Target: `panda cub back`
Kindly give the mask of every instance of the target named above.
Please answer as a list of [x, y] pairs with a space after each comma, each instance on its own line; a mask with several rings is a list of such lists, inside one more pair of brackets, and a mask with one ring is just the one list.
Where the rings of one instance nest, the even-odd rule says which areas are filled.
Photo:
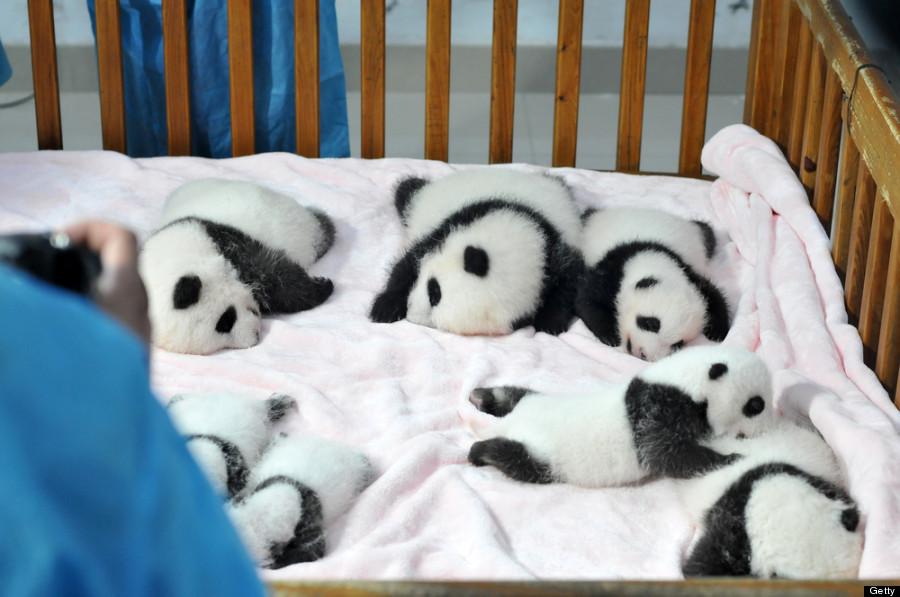
[[760, 577], [815, 578], [852, 577], [856, 575], [862, 546], [859, 509], [843, 488], [843, 478], [832, 451], [817, 432], [780, 418], [777, 423], [758, 436], [743, 438], [716, 438], [709, 443], [716, 449], [732, 451], [741, 458], [706, 475], [680, 481], [676, 485], [683, 503], [698, 526], [699, 537], [690, 551], [684, 565], [685, 576], [751, 575]]
[[407, 191], [397, 193], [396, 206], [410, 238], [416, 240], [430, 234], [449, 217], [466, 207], [489, 199], [502, 201], [526, 207], [548, 220], [566, 243], [576, 247], [580, 240], [581, 223], [569, 189], [561, 179], [552, 176], [499, 167], [462, 170], [432, 181], [414, 177], [401, 182], [409, 187]]
[[299, 205], [295, 200], [266, 187], [247, 181], [216, 179], [209, 178], [191, 181], [180, 186], [169, 196], [163, 210], [161, 226], [184, 217], [195, 217], [233, 227], [253, 238], [273, 248], [282, 250], [292, 259], [303, 267], [308, 268], [330, 248], [335, 239], [335, 227], [329, 218], [320, 210]]
[[707, 223], [688, 220], [659, 210], [632, 208], [614, 208], [586, 213], [582, 247], [588, 270], [577, 292], [576, 312], [595, 336], [608, 345], [624, 348], [628, 353], [650, 361], [657, 360], [689, 344], [701, 335], [715, 341], [723, 340], [729, 328], [728, 306], [722, 293], [709, 279], [710, 261], [716, 246], [715, 234]]
[[574, 314], [574, 293], [584, 264], [577, 249], [581, 224], [571, 192], [560, 178], [507, 168], [490, 167], [458, 171], [434, 182], [411, 176], [400, 181], [395, 190], [395, 206], [411, 241], [406, 253], [393, 266], [386, 285], [373, 304], [369, 315], [373, 321], [388, 323], [405, 318], [414, 323], [461, 334], [507, 334], [524, 325], [534, 325], [537, 330], [555, 334], [566, 330]]

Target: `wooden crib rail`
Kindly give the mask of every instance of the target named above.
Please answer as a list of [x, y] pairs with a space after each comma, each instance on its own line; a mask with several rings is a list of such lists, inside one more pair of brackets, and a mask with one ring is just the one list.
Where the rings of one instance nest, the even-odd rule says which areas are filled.
[[[619, 171], [639, 172], [644, 100], [650, 0], [627, 0], [625, 23], [616, 166]], [[584, 0], [559, 0], [559, 11], [552, 158], [553, 166], [574, 166], [577, 144]], [[715, 0], [692, 0], [684, 95], [682, 132], [678, 173], [699, 177], [701, 170], [699, 155], [704, 141]], [[512, 162], [515, 86], [517, 0], [494, 0], [492, 56], [489, 163]], [[425, 130], [425, 158], [448, 160], [450, 92], [450, 35], [452, 0], [429, 0], [426, 37]], [[361, 28], [361, 156], [367, 159], [385, 156], [385, 0], [360, 0]], [[162, 14], [167, 123], [169, 155], [186, 155], [191, 152], [190, 97], [186, 0], [165, 0]], [[232, 155], [244, 155], [255, 152], [251, 0], [228, 0], [228, 22]], [[95, 0], [103, 148], [125, 152], [126, 138], [119, 0]], [[317, 158], [319, 134], [318, 75], [318, 0], [294, 0], [297, 154]], [[61, 125], [58, 113], [58, 88], [46, 80], [56, 69], [35, 68], [35, 83], [40, 127], [39, 148], [62, 148]], [[30, 0], [34, 60], [56, 65], [51, 0]]]
[[[897, 391], [900, 372], [900, 115], [900, 105], [884, 74], [861, 43], [852, 22], [839, 3], [833, 0], [794, 0], [789, 4], [777, 0], [757, 0], [754, 5], [754, 24], [744, 121], [779, 142], [807, 190], [813, 206], [826, 230], [832, 231], [834, 263], [844, 282], [846, 303], [851, 322], [858, 326], [865, 348], [865, 358], [900, 407]], [[787, 39], [798, 40], [800, 52], [794, 55]]]

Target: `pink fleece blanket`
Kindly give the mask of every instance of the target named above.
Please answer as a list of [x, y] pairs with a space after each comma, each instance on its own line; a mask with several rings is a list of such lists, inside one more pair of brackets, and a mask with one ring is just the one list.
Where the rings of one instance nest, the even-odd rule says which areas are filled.
[[[213, 176], [257, 181], [328, 212], [337, 223], [337, 242], [311, 272], [333, 279], [337, 290], [327, 302], [313, 311], [266, 319], [260, 344], [248, 350], [228, 350], [209, 356], [188, 356], [153, 350], [152, 382], [162, 401], [181, 391], [227, 391], [264, 397], [275, 391], [295, 396], [300, 410], [285, 424], [291, 432], [320, 434], [358, 447], [372, 459], [377, 477], [352, 508], [327, 531], [328, 553], [323, 560], [263, 573], [266, 579], [569, 579], [677, 579], [693, 530], [670, 482], [661, 480], [630, 487], [590, 490], [562, 484], [540, 486], [515, 483], [491, 468], [474, 468], [465, 459], [474, 437], [467, 426], [485, 418], [466, 399], [477, 386], [519, 384], [540, 390], [575, 391], [628, 379], [646, 364], [598, 342], [580, 321], [557, 338], [525, 328], [505, 337], [460, 337], [407, 323], [373, 324], [367, 320], [368, 307], [406, 241], [392, 203], [391, 187], [404, 174], [437, 177], [463, 167], [421, 160], [306, 159], [290, 154], [269, 154], [216, 161], [198, 158], [131, 159], [112, 152], [36, 152], [0, 155], [0, 232], [36, 230], [94, 217], [120, 222], [144, 236], [154, 228], [166, 195], [185, 180]], [[714, 263], [715, 280], [724, 290], [736, 317], [725, 344], [758, 350], [775, 372], [779, 408], [790, 416], [810, 419], [834, 448], [864, 514], [866, 542], [860, 573], [863, 578], [900, 576], [900, 416], [863, 362], [859, 335], [846, 322], [840, 285], [830, 261], [829, 243], [792, 172], [774, 145], [746, 127], [734, 126], [717, 133], [704, 152], [704, 166], [721, 177], [716, 183], [671, 177], [645, 177], [571, 169], [554, 170], [571, 184], [581, 207], [623, 205], [653, 206], [711, 222], [721, 244]]]

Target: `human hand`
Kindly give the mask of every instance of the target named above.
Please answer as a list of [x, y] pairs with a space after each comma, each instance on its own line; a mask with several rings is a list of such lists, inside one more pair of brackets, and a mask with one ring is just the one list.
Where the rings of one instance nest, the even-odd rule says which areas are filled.
[[148, 301], [146, 291], [137, 269], [137, 240], [134, 233], [116, 224], [102, 221], [83, 221], [64, 227], [61, 231], [68, 235], [72, 243], [83, 245], [96, 252], [100, 257], [102, 270], [96, 284], [95, 303], [101, 308], [124, 325], [148, 345], [150, 340], [150, 323], [148, 313]]

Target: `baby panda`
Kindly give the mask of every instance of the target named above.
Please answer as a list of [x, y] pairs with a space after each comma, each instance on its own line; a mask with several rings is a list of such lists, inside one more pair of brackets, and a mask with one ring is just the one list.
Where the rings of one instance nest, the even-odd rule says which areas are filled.
[[405, 318], [410, 322], [460, 334], [502, 335], [531, 324], [537, 330], [556, 335], [566, 330], [574, 317], [574, 298], [584, 263], [577, 248], [580, 238], [581, 223], [570, 189], [559, 177], [499, 167], [462, 170], [433, 181], [411, 176], [400, 181], [395, 190], [395, 206], [409, 236], [410, 246], [393, 266], [385, 287], [375, 299], [369, 315], [374, 322], [389, 323]]
[[251, 467], [256, 463], [271, 438], [272, 427], [296, 404], [292, 398], [283, 394], [273, 394], [266, 400], [225, 393], [183, 394], [173, 397], [167, 405], [167, 410], [175, 426], [186, 439], [189, 450], [218, 493], [227, 497], [233, 497], [245, 488]]
[[679, 493], [690, 514], [698, 524], [699, 536], [683, 565], [684, 576], [741, 576], [801, 578], [849, 578], [857, 576], [863, 541], [859, 510], [842, 486], [842, 477], [830, 449], [816, 432], [784, 421], [781, 425], [757, 437], [744, 439], [722, 438], [709, 442], [714, 449], [731, 451], [742, 456], [739, 460], [710, 474], [679, 482]]
[[333, 283], [325, 278], [311, 277], [306, 270], [332, 246], [335, 235], [334, 223], [323, 212], [297, 204], [293, 199], [251, 182], [210, 179], [201, 179], [184, 184], [170, 195], [163, 210], [161, 226], [143, 245], [139, 255], [139, 270], [148, 294], [153, 345], [170, 351], [195, 354], [208, 354], [224, 348], [247, 348], [258, 344], [262, 314], [293, 313], [313, 308], [324, 302], [332, 293]]
[[614, 208], [589, 212], [585, 216], [582, 248], [587, 270], [578, 289], [575, 305], [577, 315], [597, 338], [607, 345], [624, 348], [628, 353], [649, 361], [655, 361], [683, 347], [702, 334], [712, 341], [722, 341], [730, 328], [728, 306], [722, 293], [708, 278], [709, 262], [715, 251], [716, 239], [710, 226], [703, 222], [687, 220], [663, 211], [637, 208]]
[[500, 417], [494, 425], [475, 432], [486, 439], [473, 443], [467, 459], [476, 466], [492, 465], [513, 479], [535, 483], [566, 482], [591, 488], [632, 483], [652, 475], [687, 478], [716, 469], [733, 461], [737, 456], [710, 448], [706, 443], [714, 437], [756, 436], [770, 425], [776, 415], [772, 406], [772, 383], [768, 368], [756, 354], [742, 349], [717, 346], [690, 347], [650, 365], [630, 381], [584, 395], [548, 395], [514, 387], [475, 389], [469, 398], [479, 410]]
[[227, 506], [227, 511], [249, 551], [260, 566], [274, 569], [297, 563], [318, 560], [326, 554], [325, 530], [350, 507], [361, 491], [370, 484], [373, 475], [370, 462], [363, 454], [345, 445], [322, 438], [279, 434], [272, 442], [257, 465], [252, 469], [247, 489]]

